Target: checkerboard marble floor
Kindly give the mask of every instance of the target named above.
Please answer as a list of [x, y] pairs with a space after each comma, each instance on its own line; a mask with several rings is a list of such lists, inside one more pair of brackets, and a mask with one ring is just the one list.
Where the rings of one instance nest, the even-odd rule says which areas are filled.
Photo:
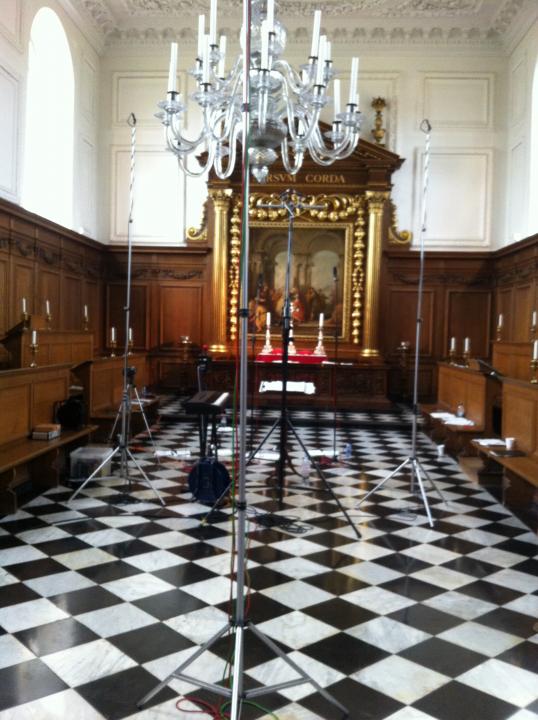
[[[448, 503], [444, 504], [430, 486], [427, 495], [436, 524], [431, 530], [422, 505], [410, 491], [408, 479], [402, 475], [385, 484], [357, 510], [357, 500], [409, 455], [410, 425], [391, 412], [389, 421], [370, 413], [338, 428], [338, 448], [352, 444], [352, 460], [325, 466], [326, 477], [361, 532], [360, 541], [314, 475], [307, 490], [293, 488], [290, 474], [282, 507], [273, 496], [270, 460], [258, 459], [249, 468], [248, 576], [250, 585], [249, 618], [349, 710], [352, 720], [526, 720], [538, 719], [538, 586], [537, 537], [483, 489], [469, 482], [451, 458], [438, 458], [430, 440], [419, 434], [418, 453], [425, 469]], [[176, 679], [140, 712], [136, 702], [227, 622], [230, 604], [231, 508], [224, 507], [202, 526], [208, 508], [194, 501], [185, 482], [199, 442], [194, 423], [164, 421], [154, 438], [160, 449], [191, 449], [193, 459], [156, 462], [150, 444], [141, 439], [135, 456], [165, 501], [160, 509], [152, 489], [135, 477], [130, 492], [134, 504], [118, 505], [125, 481], [117, 477], [90, 484], [72, 504], [68, 487], [63, 486], [30, 501], [17, 514], [0, 519], [0, 720], [102, 720], [169, 720], [211, 716], [190, 714], [188, 702], [176, 708], [178, 693], [209, 699], [208, 693]], [[342, 716], [309, 685], [304, 684], [258, 698], [266, 710], [244, 705], [242, 716], [247, 719], [316, 720]], [[272, 684], [294, 676], [287, 666], [247, 632], [244, 675], [247, 688]], [[188, 669], [192, 675], [217, 682], [224, 677], [231, 639], [223, 638]], [[298, 431], [309, 449], [331, 447], [333, 437], [329, 413], [326, 424], [301, 425]], [[256, 523], [256, 514], [269, 512], [294, 519], [293, 528], [266, 528]], [[229, 457], [233, 434], [220, 431], [221, 459]], [[292, 458], [300, 462], [303, 451], [290, 443]], [[267, 450], [278, 441], [276, 434], [266, 443]], [[268, 427], [260, 424], [257, 437]]]

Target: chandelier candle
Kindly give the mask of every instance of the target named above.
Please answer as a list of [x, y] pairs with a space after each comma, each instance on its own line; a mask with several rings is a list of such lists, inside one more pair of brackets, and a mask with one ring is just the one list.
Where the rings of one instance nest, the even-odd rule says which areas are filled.
[[[300, 170], [307, 152], [317, 164], [325, 166], [351, 155], [357, 146], [361, 121], [359, 109], [357, 88], [359, 68], [358, 58], [352, 58], [350, 78], [349, 101], [342, 110], [340, 84], [334, 84], [334, 97], [330, 97], [337, 72], [333, 66], [331, 44], [325, 35], [320, 36], [321, 11], [314, 12], [311, 50], [307, 61], [296, 70], [284, 58], [287, 34], [286, 29], [276, 16], [275, 0], [251, 0], [252, 12], [250, 27], [251, 50], [248, 61], [244, 55], [236, 59], [226, 74], [224, 60], [226, 46], [224, 35], [217, 46], [217, 2], [211, 0], [209, 34], [205, 34], [206, 22], [203, 14], [198, 17], [197, 57], [191, 72], [197, 86], [192, 98], [200, 108], [202, 126], [198, 135], [192, 139], [185, 134], [184, 119], [186, 100], [177, 90], [177, 49], [172, 44], [167, 98], [159, 103], [160, 112], [156, 114], [164, 126], [167, 148], [177, 156], [181, 170], [192, 176], [200, 176], [212, 168], [219, 179], [228, 179], [235, 168], [239, 144], [243, 143], [242, 110], [243, 85], [248, 82], [250, 93], [250, 114], [248, 164], [255, 179], [259, 182], [267, 181], [270, 168], [280, 155], [285, 171], [293, 176]], [[332, 100], [334, 112], [331, 131], [322, 134], [319, 124], [321, 112]], [[246, 33], [243, 25], [240, 42], [245, 43]]]

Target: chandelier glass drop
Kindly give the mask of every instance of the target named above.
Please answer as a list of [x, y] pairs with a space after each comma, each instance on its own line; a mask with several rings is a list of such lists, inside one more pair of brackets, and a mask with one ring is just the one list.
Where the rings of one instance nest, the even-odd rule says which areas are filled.
[[[351, 154], [358, 144], [361, 119], [357, 89], [359, 58], [352, 58], [348, 102], [342, 110], [340, 81], [332, 61], [331, 44], [324, 35], [320, 35], [321, 11], [315, 10], [310, 55], [307, 62], [296, 71], [282, 56], [286, 46], [287, 30], [276, 17], [274, 0], [251, 0], [250, 38], [246, 36], [245, 23], [241, 31], [241, 46], [250, 45], [249, 72], [245, 73], [245, 52], [236, 59], [231, 69], [226, 73], [226, 36], [221, 35], [217, 43], [217, 0], [211, 0], [209, 33], [205, 33], [205, 16], [200, 14], [198, 25], [198, 47], [195, 68], [190, 71], [196, 80], [197, 88], [190, 98], [201, 108], [202, 126], [197, 137], [190, 139], [184, 134], [184, 114], [186, 106], [177, 89], [177, 44], [172, 42], [167, 98], [159, 103], [160, 112], [156, 115], [165, 127], [167, 148], [177, 155], [181, 169], [191, 176], [200, 176], [213, 167], [217, 177], [227, 179], [234, 171], [238, 143], [243, 142], [242, 117], [244, 110], [244, 78], [249, 77], [249, 107], [248, 162], [253, 175], [258, 182], [266, 182], [270, 167], [278, 157], [278, 147], [285, 170], [292, 175], [300, 170], [307, 150], [318, 165], [328, 165]], [[332, 101], [333, 107], [331, 128], [324, 132], [320, 125], [321, 110]], [[332, 97], [327, 93], [332, 86]]]

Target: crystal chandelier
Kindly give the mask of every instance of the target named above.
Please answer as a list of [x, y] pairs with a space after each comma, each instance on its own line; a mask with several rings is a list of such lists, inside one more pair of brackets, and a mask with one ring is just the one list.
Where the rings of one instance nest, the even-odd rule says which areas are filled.
[[[251, 0], [250, 23], [244, 22], [241, 32], [243, 55], [238, 57], [230, 70], [226, 72], [226, 36], [221, 35], [217, 43], [217, 0], [211, 0], [209, 33], [205, 34], [205, 16], [200, 14], [198, 25], [198, 47], [195, 68], [190, 71], [198, 85], [191, 98], [201, 108], [202, 126], [197, 137], [190, 139], [184, 135], [183, 119], [186, 106], [177, 89], [177, 44], [172, 42], [167, 98], [159, 103], [160, 112], [156, 114], [165, 127], [167, 147], [177, 156], [181, 169], [190, 176], [200, 176], [213, 167], [218, 178], [227, 179], [235, 168], [238, 141], [243, 143], [242, 115], [245, 109], [245, 77], [249, 78], [248, 95], [249, 99], [248, 164], [257, 182], [266, 182], [270, 167], [278, 158], [278, 147], [285, 170], [293, 175], [300, 169], [307, 151], [317, 164], [328, 165], [351, 154], [357, 146], [361, 121], [357, 89], [358, 73], [358, 58], [352, 58], [348, 102], [342, 110], [340, 81], [333, 66], [330, 42], [325, 35], [320, 35], [321, 11], [315, 10], [310, 55], [307, 62], [296, 71], [282, 56], [286, 46], [286, 29], [275, 16], [275, 0]], [[332, 121], [329, 131], [323, 132], [320, 126], [320, 111], [332, 101], [333, 106]], [[333, 88], [332, 98], [327, 94], [331, 84]], [[188, 160], [195, 155], [195, 165]]]

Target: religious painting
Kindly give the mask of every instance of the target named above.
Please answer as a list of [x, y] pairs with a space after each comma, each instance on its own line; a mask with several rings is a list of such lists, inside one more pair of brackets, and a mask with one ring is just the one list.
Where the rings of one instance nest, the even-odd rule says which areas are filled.
[[290, 259], [287, 254], [288, 238], [288, 229], [286, 224], [277, 223], [251, 226], [251, 247], [249, 269], [249, 332], [262, 332], [266, 328], [268, 312], [274, 333], [280, 324], [283, 310], [286, 274], [289, 262], [289, 281], [291, 312], [295, 337], [316, 337], [322, 314], [325, 333], [343, 338], [348, 335], [351, 230], [349, 225], [322, 224], [301, 224], [296, 221], [292, 238]]

